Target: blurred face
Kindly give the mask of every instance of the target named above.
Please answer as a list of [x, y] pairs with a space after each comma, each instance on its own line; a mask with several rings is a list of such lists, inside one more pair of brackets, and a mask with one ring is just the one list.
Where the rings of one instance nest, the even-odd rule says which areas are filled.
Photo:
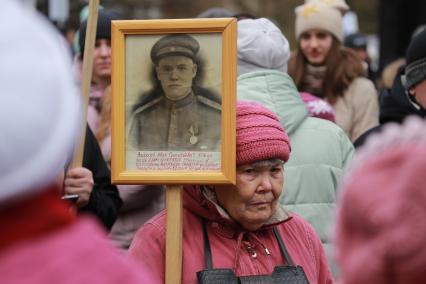
[[94, 82], [109, 81], [111, 76], [111, 49], [110, 40], [106, 39], [97, 39], [95, 43], [95, 47], [93, 57], [93, 69], [92, 76]]
[[417, 102], [424, 108], [426, 108], [426, 79], [422, 81], [409, 90], [410, 95], [414, 96]]
[[231, 217], [245, 228], [250, 231], [256, 230], [263, 226], [270, 218], [275, 213], [283, 187], [284, 178], [283, 175], [284, 171], [282, 162], [278, 160], [274, 160], [273, 162], [248, 164], [237, 168], [237, 173], [236, 186], [216, 186], [216, 195], [219, 203], [228, 213]]
[[161, 84], [163, 90], [166, 96], [171, 100], [178, 100], [183, 98], [188, 95], [191, 91], [193, 78], [195, 77], [197, 70], [197, 65], [193, 63], [192, 59], [184, 56], [171, 56], [160, 59], [156, 68], [157, 77]]
[[332, 35], [327, 32], [321, 30], [313, 29], [314, 30], [309, 30], [301, 34], [299, 41], [300, 48], [305, 57], [311, 65], [322, 65], [324, 64], [333, 41]]
[[358, 49], [354, 49], [354, 50], [357, 54], [360, 59], [362, 60], [360, 61], [367, 61], [368, 57], [368, 54], [366, 50], [362, 48], [356, 48]]

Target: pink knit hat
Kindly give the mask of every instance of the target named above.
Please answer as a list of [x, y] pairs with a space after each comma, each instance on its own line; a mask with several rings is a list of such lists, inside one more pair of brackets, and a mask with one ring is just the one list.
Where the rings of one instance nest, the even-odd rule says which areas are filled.
[[423, 283], [426, 278], [426, 248], [425, 244], [426, 234], [426, 227], [424, 223], [426, 216], [426, 192], [425, 188], [426, 180], [425, 172], [426, 166], [426, 122], [419, 120], [406, 121], [405, 126], [388, 125], [381, 134], [372, 136], [356, 155], [349, 171], [344, 180], [337, 219], [336, 236], [337, 253], [342, 283], [348, 284], [357, 283]]
[[257, 103], [240, 101], [237, 105], [237, 127], [236, 131], [237, 149], [237, 166], [268, 159], [277, 158], [285, 162], [288, 160], [291, 149], [289, 138], [282, 127], [279, 120], [275, 114], [270, 110]]

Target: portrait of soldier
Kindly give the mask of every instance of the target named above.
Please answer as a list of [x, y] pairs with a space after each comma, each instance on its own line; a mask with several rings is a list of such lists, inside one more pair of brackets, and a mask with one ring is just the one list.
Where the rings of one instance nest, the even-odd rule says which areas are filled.
[[198, 83], [202, 72], [201, 60], [197, 55], [200, 49], [200, 45], [198, 41], [188, 34], [171, 34], [161, 38], [152, 46], [150, 54], [155, 82], [153, 88], [147, 93], [142, 94], [141, 98], [134, 106], [128, 123], [127, 140], [127, 145], [135, 150], [152, 151], [220, 151], [221, 101], [219, 94], [205, 88], [200, 87]]

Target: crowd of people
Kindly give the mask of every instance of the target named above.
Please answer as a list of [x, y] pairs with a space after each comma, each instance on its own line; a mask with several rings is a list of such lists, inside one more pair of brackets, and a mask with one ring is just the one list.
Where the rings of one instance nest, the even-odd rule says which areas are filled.
[[[198, 17], [237, 17], [236, 185], [185, 185], [183, 192], [182, 283], [421, 283], [426, 279], [425, 206], [426, 123], [426, 29], [419, 30], [412, 38], [400, 67], [391, 77], [392, 84], [382, 89], [372, 71], [366, 51], [366, 37], [359, 33], [344, 37], [343, 18], [350, 8], [344, 0], [308, 0], [294, 10], [296, 46], [291, 49], [286, 35], [269, 19], [217, 8], [203, 12]], [[84, 55], [87, 20], [83, 18], [77, 36], [78, 47], [73, 59], [65, 40], [43, 16], [22, 6], [18, 1], [4, 0], [0, 10], [1, 81], [3, 87], [0, 150], [0, 283], [165, 283], [166, 226], [167, 212], [164, 207], [164, 185], [112, 185], [110, 176], [111, 154], [111, 21], [122, 18], [119, 14], [104, 8], [99, 9], [82, 165], [74, 168], [71, 162], [80, 125], [81, 105], [78, 87]], [[220, 121], [221, 106], [220, 95], [194, 84], [203, 66], [197, 59], [200, 43], [190, 36], [178, 34], [161, 37], [151, 49], [151, 62], [141, 63], [152, 69], [156, 82], [148, 93], [143, 95], [132, 110], [131, 121], [135, 148], [150, 142], [160, 150], [217, 149], [221, 131], [208, 128], [203, 121]], [[16, 23], [9, 27], [11, 16]], [[185, 125], [179, 130], [179, 122]]]

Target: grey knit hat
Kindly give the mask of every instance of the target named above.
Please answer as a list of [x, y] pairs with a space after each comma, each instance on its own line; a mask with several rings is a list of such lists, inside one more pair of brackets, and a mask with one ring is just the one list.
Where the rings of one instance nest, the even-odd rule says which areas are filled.
[[265, 18], [258, 19], [245, 19], [238, 22], [238, 39], [237, 43], [238, 55], [238, 75], [253, 71], [260, 69], [271, 69], [283, 72], [287, 72], [287, 64], [290, 54], [289, 43], [278, 27], [269, 20]]

